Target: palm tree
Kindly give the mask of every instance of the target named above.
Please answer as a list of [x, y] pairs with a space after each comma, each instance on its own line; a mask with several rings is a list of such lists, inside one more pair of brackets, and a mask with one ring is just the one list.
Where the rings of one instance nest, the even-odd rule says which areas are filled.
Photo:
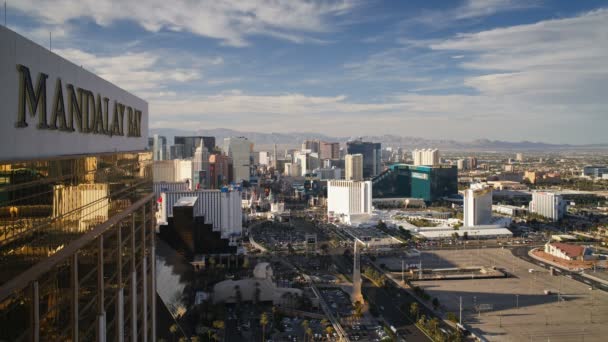
[[417, 321], [419, 319], [418, 314], [419, 316], [419, 306], [417, 302], [412, 302], [410, 306], [410, 311], [411, 316], [415, 316]]
[[330, 322], [326, 319], [322, 319], [320, 322], [323, 327], [327, 326], [329, 323]]
[[262, 327], [262, 341], [265, 341], [265, 328], [268, 323], [269, 323], [268, 316], [266, 312], [263, 312], [261, 315], [260, 319], [260, 323]]
[[212, 322], [212, 324], [213, 328], [217, 329], [218, 333], [217, 331], [214, 335], [215, 337], [217, 334], [218, 338], [219, 336], [218, 332], [222, 332], [225, 327], [225, 322], [221, 320], [216, 320]]
[[306, 331], [305, 330], [307, 336], [309, 336], [309, 340], [311, 341], [313, 336], [313, 330], [311, 328], [307, 328]]
[[305, 334], [303, 338], [305, 342], [306, 338], [307, 330], [309, 327], [309, 321], [307, 320], [303, 320], [301, 324], [301, 325], [303, 328]]
[[176, 324], [172, 324], [169, 328], [170, 333], [172, 334], [173, 340], [175, 342], [175, 336], [177, 332], [177, 328], [178, 329]]
[[429, 321], [429, 325], [432, 332], [435, 333], [437, 332], [437, 329], [439, 325], [439, 321], [438, 318], [435, 317]]
[[334, 328], [330, 325], [328, 325], [325, 329], [325, 331], [329, 336], [330, 339], [331, 337], [332, 336], [334, 332]]

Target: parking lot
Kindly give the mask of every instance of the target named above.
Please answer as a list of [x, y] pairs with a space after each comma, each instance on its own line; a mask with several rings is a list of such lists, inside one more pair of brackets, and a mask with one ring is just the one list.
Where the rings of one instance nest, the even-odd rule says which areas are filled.
[[[509, 249], [486, 249], [426, 251], [420, 256], [407, 262], [422, 262], [424, 268], [437, 268], [479, 266], [503, 268], [514, 276], [506, 279], [445, 280], [414, 282], [433, 297], [438, 297], [443, 312], [453, 312], [458, 316], [461, 299], [463, 322], [490, 341], [535, 341], [539, 340], [564, 341], [605, 341], [608, 334], [608, 327], [605, 323], [608, 316], [608, 293], [596, 289], [592, 290], [589, 285], [571, 279], [565, 276], [552, 276], [546, 270], [513, 256]], [[392, 259], [393, 264], [401, 261]]]

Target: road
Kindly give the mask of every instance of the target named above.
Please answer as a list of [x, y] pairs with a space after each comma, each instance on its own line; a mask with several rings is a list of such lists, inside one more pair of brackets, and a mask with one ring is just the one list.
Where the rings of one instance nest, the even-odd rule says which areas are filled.
[[[608, 292], [608, 287], [606, 284], [584, 277], [578, 272], [574, 272], [561, 269], [557, 269], [557, 274], [563, 275], [567, 277], [586, 284], [594, 288], [602, 290]], [[522, 246], [511, 249], [512, 255], [519, 257], [519, 258], [543, 268], [548, 269], [552, 266], [550, 265], [539, 261], [529, 256], [528, 253], [534, 246]]]
[[[410, 296], [404, 291], [395, 288], [391, 286], [387, 289], [377, 287], [367, 280], [365, 280], [362, 287], [364, 295], [370, 303], [374, 303], [378, 309], [379, 313], [389, 325], [393, 326], [397, 329], [399, 336], [403, 336], [408, 341], [421, 341], [428, 342], [430, 339], [425, 335], [415, 326], [414, 321], [409, 318], [409, 313], [402, 311], [400, 306], [407, 308], [416, 300]], [[420, 315], [424, 314], [428, 317], [430, 313], [423, 305], [419, 305], [420, 309]]]

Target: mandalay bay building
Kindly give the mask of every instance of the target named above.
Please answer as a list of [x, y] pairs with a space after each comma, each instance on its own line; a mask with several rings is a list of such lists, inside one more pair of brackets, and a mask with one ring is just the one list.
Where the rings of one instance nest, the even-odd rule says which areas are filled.
[[154, 197], [152, 193], [151, 152], [147, 152], [148, 106], [146, 102], [5, 28], [0, 27], [0, 196], [0, 341], [155, 341], [156, 303], [154, 225]]

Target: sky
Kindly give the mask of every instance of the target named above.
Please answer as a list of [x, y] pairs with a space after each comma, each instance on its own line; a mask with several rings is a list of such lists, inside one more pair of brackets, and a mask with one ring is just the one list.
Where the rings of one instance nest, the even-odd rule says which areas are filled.
[[149, 104], [150, 128], [202, 129], [223, 128], [260, 132], [316, 132], [332, 136], [393, 135], [465, 141], [483, 139], [580, 144], [608, 143], [608, 5], [607, 1], [509, 0], [416, 1], [310, 0], [167, 1], [163, 0], [8, 0], [7, 26], [47, 48], [51, 31], [53, 51], [146, 100]]

